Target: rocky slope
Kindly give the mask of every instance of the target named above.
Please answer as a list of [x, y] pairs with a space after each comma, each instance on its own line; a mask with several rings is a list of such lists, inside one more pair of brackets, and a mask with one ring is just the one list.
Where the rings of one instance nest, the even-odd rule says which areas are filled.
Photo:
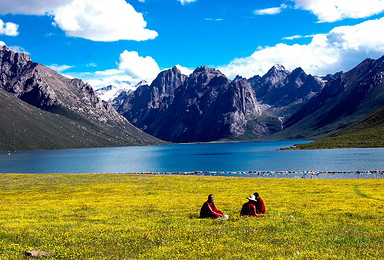
[[[196, 69], [190, 76], [186, 77], [175, 67], [159, 74], [150, 86], [142, 86], [130, 95], [126, 99], [117, 109], [125, 117], [136, 126], [150, 134], [162, 139], [174, 142], [185, 142], [212, 141], [227, 138], [238, 138], [246, 134], [252, 139], [280, 129], [281, 123], [275, 116], [264, 115], [261, 107], [256, 98], [255, 93], [246, 79], [240, 79], [232, 82], [220, 71], [203, 66]], [[263, 116], [272, 119], [267, 122], [262, 121], [256, 121]], [[272, 122], [278, 124], [273, 126]]]
[[[116, 146], [117, 145], [140, 145], [161, 143], [161, 141], [146, 134], [133, 126], [124, 118], [115, 111], [110, 104], [99, 99], [91, 87], [78, 79], [69, 79], [50, 69], [40, 64], [32, 62], [29, 56], [22, 53], [15, 52], [9, 49], [5, 46], [0, 46], [0, 87], [8, 93], [36, 108], [59, 116], [63, 119], [63, 121], [77, 129], [84, 129], [81, 134], [85, 135], [89, 135], [88, 141], [74, 147]], [[76, 131], [72, 131], [73, 135], [61, 141], [61, 136], [51, 135], [52, 140], [49, 141], [56, 144], [49, 149], [62, 148], [71, 148], [72, 146], [67, 144], [74, 143], [69, 139], [76, 137]], [[41, 131], [49, 130], [52, 124], [58, 123], [47, 118], [47, 128]], [[45, 149], [45, 146], [35, 145], [24, 149]], [[18, 143], [9, 144], [9, 149], [19, 149]], [[2, 121], [2, 125], [7, 127], [8, 121]], [[13, 125], [8, 125], [11, 132]]]
[[321, 90], [325, 85], [324, 80], [306, 73], [299, 67], [292, 71], [293, 72], [286, 70], [282, 65], [274, 65], [267, 73], [261, 77], [256, 75], [248, 80], [253, 88], [260, 103], [267, 105], [271, 108], [272, 113], [286, 117], [295, 112], [300, 106], [311, 98], [315, 94]]
[[336, 79], [332, 81], [320, 92], [310, 100], [296, 113], [286, 121], [285, 125], [286, 129], [279, 133], [280, 137], [287, 136], [291, 138], [317, 138], [334, 133], [352, 123], [358, 121], [384, 106], [384, 57], [377, 60], [367, 59], [353, 69], [348, 72], [340, 74]]

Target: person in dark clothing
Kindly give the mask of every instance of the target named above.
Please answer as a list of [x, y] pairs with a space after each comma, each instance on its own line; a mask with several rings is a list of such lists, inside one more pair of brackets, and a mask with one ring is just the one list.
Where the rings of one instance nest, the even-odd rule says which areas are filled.
[[224, 217], [224, 216], [223, 212], [219, 211], [215, 206], [214, 202], [214, 198], [213, 194], [208, 195], [208, 199], [203, 205], [200, 212], [200, 217], [203, 218], [220, 218]]
[[256, 200], [255, 206], [256, 208], [256, 214], [265, 214], [265, 206], [263, 200], [262, 200], [257, 192], [256, 191], [253, 195], [255, 196]]
[[247, 203], [243, 204], [240, 214], [240, 216], [246, 216], [253, 217], [257, 216], [256, 209], [256, 205], [255, 207], [256, 201], [256, 199], [254, 195], [250, 195], [247, 199], [250, 200]]

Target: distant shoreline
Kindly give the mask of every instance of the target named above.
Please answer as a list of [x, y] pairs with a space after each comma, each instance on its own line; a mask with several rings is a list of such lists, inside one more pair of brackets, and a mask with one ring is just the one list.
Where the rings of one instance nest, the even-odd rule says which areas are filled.
[[361, 179], [384, 178], [384, 170], [376, 170], [372, 171], [198, 171], [176, 172], [132, 172], [110, 173], [0, 173], [3, 174], [44, 174], [42, 175], [51, 174], [58, 175], [63, 174], [67, 175], [68, 174], [79, 175], [94, 174], [117, 175], [147, 175], [170, 176], [207, 176], [216, 177], [214, 176], [223, 177], [240, 177], [263, 178], [290, 178], [313, 179]]

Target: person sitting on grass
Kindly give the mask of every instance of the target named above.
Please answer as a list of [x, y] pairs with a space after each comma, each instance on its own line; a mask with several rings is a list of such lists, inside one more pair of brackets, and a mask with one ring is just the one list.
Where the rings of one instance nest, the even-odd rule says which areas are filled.
[[215, 218], [222, 219], [227, 219], [228, 217], [228, 216], [223, 214], [223, 212], [219, 211], [215, 206], [214, 201], [213, 203], [214, 199], [213, 193], [208, 196], [208, 199], [203, 205], [201, 208], [200, 215], [201, 218], [212, 218], [217, 219]]
[[257, 216], [256, 210], [256, 206], [255, 205], [257, 201], [254, 195], [250, 195], [247, 199], [249, 200], [248, 202], [243, 204], [240, 214], [240, 216], [244, 216], [255, 217]]
[[256, 201], [255, 205], [256, 209], [256, 214], [265, 214], [265, 206], [263, 200], [260, 198], [259, 193], [255, 192], [253, 195], [255, 196]]

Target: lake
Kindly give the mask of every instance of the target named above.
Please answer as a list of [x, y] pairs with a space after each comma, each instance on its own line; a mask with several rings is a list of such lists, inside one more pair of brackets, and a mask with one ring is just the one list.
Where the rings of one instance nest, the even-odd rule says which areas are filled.
[[343, 172], [352, 171], [379, 171], [384, 169], [384, 149], [380, 148], [364, 149], [346, 149], [299, 151], [278, 151], [278, 148], [289, 147], [296, 143], [302, 143], [306, 141], [289, 141], [255, 142], [189, 144], [153, 146], [82, 149], [45, 151], [35, 151], [0, 153], [0, 173], [125, 173], [148, 172], [180, 172], [209, 171], [213, 172], [262, 171], [337, 171]]

